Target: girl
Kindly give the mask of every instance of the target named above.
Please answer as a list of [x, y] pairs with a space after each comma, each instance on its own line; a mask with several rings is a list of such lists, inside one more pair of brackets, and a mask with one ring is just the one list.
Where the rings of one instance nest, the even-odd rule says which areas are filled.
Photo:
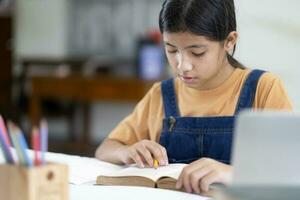
[[182, 172], [177, 183], [177, 189], [183, 188], [188, 192], [207, 192], [210, 184], [215, 183], [228, 184], [231, 180], [233, 169], [230, 165], [230, 160], [234, 118], [240, 111], [246, 108], [261, 109], [281, 109], [292, 110], [291, 105], [282, 83], [279, 78], [270, 73], [259, 70], [251, 70], [242, 66], [238, 61], [233, 58], [237, 40], [235, 9], [233, 0], [165, 0], [159, 18], [159, 25], [163, 37], [167, 58], [175, 74], [175, 78], [155, 84], [146, 95], [138, 104], [132, 113], [127, 117], [112, 131], [108, 137], [96, 151], [96, 158], [118, 164], [128, 164], [135, 163], [142, 168], [146, 165], [153, 166], [153, 159], [158, 160], [160, 165], [179, 162], [190, 163]]

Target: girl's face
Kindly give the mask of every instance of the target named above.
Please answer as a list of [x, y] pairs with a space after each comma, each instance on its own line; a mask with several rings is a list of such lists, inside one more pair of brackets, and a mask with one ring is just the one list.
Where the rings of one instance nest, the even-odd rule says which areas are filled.
[[169, 33], [165, 32], [163, 35], [166, 53], [169, 63], [177, 76], [184, 82], [186, 86], [197, 89], [202, 90], [206, 90], [214, 88], [218, 86], [224, 82], [230, 75], [234, 68], [229, 64], [227, 59], [226, 52], [226, 47], [225, 42], [212, 41], [203, 36], [199, 36], [188, 32], [173, 33]]

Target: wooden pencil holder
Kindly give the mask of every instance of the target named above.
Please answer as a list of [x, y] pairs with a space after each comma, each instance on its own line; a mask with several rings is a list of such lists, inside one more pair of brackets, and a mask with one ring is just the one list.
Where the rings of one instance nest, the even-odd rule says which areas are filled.
[[61, 164], [50, 163], [42, 166], [32, 167], [31, 168], [17, 165], [0, 165], [0, 200], [69, 200], [68, 170], [68, 166]]

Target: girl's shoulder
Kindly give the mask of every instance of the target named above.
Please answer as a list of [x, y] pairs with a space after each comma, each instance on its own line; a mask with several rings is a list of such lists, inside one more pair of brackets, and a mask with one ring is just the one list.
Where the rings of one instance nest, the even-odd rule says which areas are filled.
[[[257, 70], [260, 70], [265, 71], [261, 76], [259, 80], [259, 84], [268, 84], [273, 83], [277, 81], [280, 81], [281, 80], [279, 76], [269, 71], [264, 70], [260, 69]], [[247, 78], [250, 73], [254, 70], [256, 69], [244, 68], [246, 69], [239, 69], [241, 74], [242, 74]]]
[[154, 83], [153, 84], [150, 90], [149, 91], [150, 93], [157, 94], [161, 94], [162, 83], [165, 81], [172, 79], [173, 79], [173, 82], [175, 90], [176, 90], [178, 86], [177, 85], [179, 84], [177, 79], [175, 78], [168, 78], [170, 79], [161, 80], [163, 81], [158, 81]]
[[262, 92], [262, 91], [269, 92], [273, 89], [273, 90], [277, 88], [279, 90], [284, 90], [284, 85], [281, 79], [278, 75], [273, 73], [274, 72], [266, 71], [260, 78], [257, 86], [258, 90]]
[[276, 80], [280, 80], [280, 77], [278, 75], [273, 73], [269, 71], [267, 71], [262, 75], [261, 80], [267, 82], [271, 82]]
[[154, 82], [148, 91], [144, 98], [145, 100], [145, 98], [150, 100], [151, 98], [151, 100], [156, 99], [161, 97], [161, 86], [162, 82], [160, 81], [158, 82]]
[[171, 79], [173, 79], [174, 89], [177, 94], [177, 92], [178, 90], [180, 86], [179, 87], [180, 81], [176, 78], [169, 78], [169, 79], [167, 79], [153, 83], [152, 87], [150, 89], [147, 94], [147, 95], [151, 97], [151, 99], [156, 98], [161, 98], [162, 96], [162, 87], [163, 81], [165, 81]]
[[[269, 71], [263, 70], [264, 71], [265, 71], [259, 78], [257, 87], [259, 91], [267, 91], [274, 87], [275, 86], [283, 87], [283, 85], [282, 81], [279, 76]], [[244, 68], [246, 69], [236, 69], [238, 76], [237, 76], [238, 78], [239, 76], [243, 83], [244, 82], [246, 81], [250, 74], [254, 69], [248, 68]], [[262, 70], [260, 69], [259, 69], [257, 70]]]
[[153, 83], [153, 84], [150, 90], [149, 91], [150, 93], [154, 93], [155, 94], [161, 93], [161, 89], [162, 81], [157, 82]]
[[263, 74], [260, 79], [258, 83], [256, 95], [257, 96], [256, 100], [256, 104], [257, 108], [264, 109], [264, 108], [273, 109], [282, 109], [291, 111], [293, 109], [292, 106], [291, 100], [289, 98], [283, 82], [279, 76], [278, 75], [268, 71]]

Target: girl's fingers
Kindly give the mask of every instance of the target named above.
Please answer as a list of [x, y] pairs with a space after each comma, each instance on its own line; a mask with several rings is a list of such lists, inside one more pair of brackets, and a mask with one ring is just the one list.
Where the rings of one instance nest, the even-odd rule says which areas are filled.
[[139, 142], [130, 147], [131, 149], [131, 153], [130, 157], [138, 166], [144, 168], [146, 163], [149, 167], [153, 167], [154, 159], [158, 160], [160, 166], [161, 165], [166, 165], [168, 164], [168, 160], [167, 153], [165, 148], [159, 144], [153, 141], [145, 140], [143, 140]]
[[163, 165], [168, 165], [169, 164], [168, 161], [167, 151], [166, 151], [165, 147], [163, 147], [161, 146], [162, 155], [164, 160], [164, 164], [160, 164]]
[[200, 184], [200, 188], [202, 193], [203, 192], [205, 193], [209, 191], [209, 186], [213, 183], [217, 182], [219, 178], [218, 173], [215, 171], [213, 171], [211, 172], [201, 179]]
[[155, 159], [157, 159], [160, 165], [164, 165], [168, 164], [168, 163], [167, 159], [168, 161], [167, 154], [165, 148], [155, 142], [149, 142], [146, 147], [147, 147], [152, 154]]
[[204, 167], [206, 163], [206, 159], [204, 158], [199, 160], [198, 160], [190, 164], [184, 168], [179, 177], [177, 181], [176, 188], [178, 189], [182, 188], [183, 184], [183, 178], [187, 176], [187, 171], [193, 171], [197, 169], [202, 168]]
[[202, 159], [196, 161], [185, 167], [181, 173], [178, 179], [176, 186], [177, 189], [184, 187], [184, 189], [188, 192], [192, 192], [193, 189], [196, 192], [200, 191], [199, 190], [199, 180], [208, 173], [214, 169], [211, 166], [211, 160], [206, 158], [202, 158]]
[[150, 152], [145, 146], [141, 145], [140, 144], [139, 148], [137, 148], [138, 153], [143, 157], [143, 161], [144, 159], [148, 165], [148, 166], [153, 167], [153, 160], [152, 156]]
[[130, 156], [132, 160], [136, 163], [139, 168], [144, 168], [145, 166], [139, 154], [136, 150], [134, 150], [132, 151]]
[[200, 183], [201, 179], [205, 177], [210, 173], [211, 173], [213, 169], [209, 166], [206, 166], [202, 168], [197, 170], [193, 171], [190, 176], [190, 184], [192, 188], [192, 189], [195, 193], [200, 194], [201, 192], [200, 187]]
[[208, 158], [204, 158], [190, 164], [183, 169], [179, 177], [175, 188], [179, 189], [184, 188], [187, 192], [191, 193], [193, 191], [198, 194], [209, 195], [209, 186], [213, 183], [229, 183], [232, 175], [232, 167]]
[[182, 188], [182, 179], [183, 178], [179, 177], [176, 183], [176, 189], [178, 189], [178, 190]]
[[179, 189], [183, 187], [184, 187], [185, 191], [191, 193], [192, 191], [192, 189], [189, 181], [189, 177], [192, 171], [190, 170], [192, 169], [189, 164], [188, 166], [184, 167], [178, 179], [176, 186], [177, 189]]

